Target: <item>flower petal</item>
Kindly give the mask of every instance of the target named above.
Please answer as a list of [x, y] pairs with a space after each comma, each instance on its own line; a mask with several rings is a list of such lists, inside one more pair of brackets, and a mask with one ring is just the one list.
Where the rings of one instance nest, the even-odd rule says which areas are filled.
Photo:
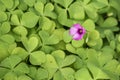
[[78, 29], [74, 27], [71, 27], [69, 31], [70, 35], [72, 35], [72, 36], [77, 33]]
[[72, 26], [78, 29], [82, 29], [82, 26], [79, 24], [75, 24]]
[[74, 40], [81, 40], [82, 39], [84, 34], [81, 34], [81, 35], [78, 33], [76, 33], [73, 37]]
[[86, 31], [84, 27], [82, 28], [83, 30], [83, 36], [86, 32]]

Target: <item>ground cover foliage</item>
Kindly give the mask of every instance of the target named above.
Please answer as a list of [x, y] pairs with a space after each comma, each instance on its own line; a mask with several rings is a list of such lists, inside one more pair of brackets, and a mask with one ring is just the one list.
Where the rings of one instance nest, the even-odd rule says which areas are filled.
[[[120, 80], [120, 22], [120, 0], [0, 0], [0, 80]], [[69, 29], [76, 23], [81, 24], [87, 31], [82, 40], [74, 40], [69, 34]]]

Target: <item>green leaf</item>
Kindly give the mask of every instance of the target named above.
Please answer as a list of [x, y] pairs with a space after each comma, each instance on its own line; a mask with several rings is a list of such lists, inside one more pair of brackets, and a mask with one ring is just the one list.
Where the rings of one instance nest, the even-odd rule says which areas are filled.
[[60, 69], [61, 73], [65, 79], [66, 80], [74, 80], [74, 75], [75, 71], [71, 68], [69, 67], [65, 68]]
[[28, 43], [28, 51], [31, 52], [37, 47], [38, 43], [38, 39], [35, 37], [31, 37], [28, 41], [27, 45]]
[[12, 52], [11, 54], [19, 56], [22, 60], [26, 59], [27, 55], [28, 57], [28, 52], [24, 50], [24, 49], [20, 47], [16, 47]]
[[53, 56], [49, 54], [47, 54], [46, 57], [46, 61], [43, 65], [44, 68], [48, 71], [49, 75], [49, 79], [51, 79], [56, 71], [57, 71], [58, 67], [58, 66]]
[[54, 75], [53, 80], [65, 80], [60, 71], [57, 71]]
[[55, 23], [53, 21], [46, 17], [42, 17], [40, 21], [39, 22], [40, 26], [42, 29], [43, 30], [48, 31], [46, 32], [52, 33], [54, 31], [55, 27]]
[[85, 11], [89, 18], [95, 21], [99, 20], [98, 19], [98, 17], [97, 10], [92, 6], [94, 5], [90, 4], [86, 6], [85, 7]]
[[5, 34], [5, 35], [0, 36], [0, 40], [5, 43], [12, 44], [16, 41], [15, 40], [13, 36], [9, 34]]
[[75, 20], [66, 18], [68, 17], [67, 12], [66, 10], [62, 10], [59, 12], [58, 19], [59, 23], [65, 26], [70, 27], [75, 23]]
[[36, 2], [34, 6], [35, 8], [40, 14], [41, 15], [43, 15], [44, 11], [43, 13], [44, 9], [44, 4], [40, 1], [37, 2], [37, 4]]
[[84, 0], [84, 2], [83, 0], [84, 4], [88, 4], [91, 0]]
[[14, 1], [12, 0], [1, 0], [1, 1], [5, 6], [6, 8], [11, 9], [14, 5]]
[[4, 42], [1, 43], [0, 41], [0, 62], [8, 56], [9, 56], [9, 54], [6, 47], [2, 44]]
[[42, 46], [41, 51], [45, 51], [44, 52], [49, 54], [50, 53], [56, 49], [52, 46]]
[[76, 60], [75, 56], [73, 55], [68, 55], [70, 56], [66, 56], [62, 63], [61, 67], [69, 66], [69, 65], [73, 64]]
[[0, 9], [1, 11], [5, 11], [6, 9], [6, 8], [2, 2], [0, 0], [0, 7], [1, 5]]
[[56, 19], [57, 17], [56, 13], [52, 10], [54, 10], [54, 7], [52, 3], [47, 3], [45, 6], [44, 15], [51, 18]]
[[60, 50], [55, 50], [57, 51], [53, 51], [52, 54], [54, 57], [58, 65], [61, 66], [62, 63], [65, 57], [65, 55], [64, 51]]
[[114, 60], [110, 60], [104, 67], [104, 69], [105, 69], [112, 72], [113, 73], [114, 73], [116, 69], [119, 64], [119, 62], [117, 60], [113, 59]]
[[70, 44], [66, 44], [66, 50], [67, 50], [72, 53], [75, 53], [76, 51], [76, 49]]
[[29, 70], [28, 76], [32, 78], [32, 79], [36, 79], [37, 69], [36, 67], [32, 66], [31, 67], [30, 65]]
[[19, 63], [20, 63], [22, 59], [20, 57], [13, 55], [12, 55], [8, 57], [3, 60], [0, 65], [1, 66], [12, 69]]
[[64, 42], [68, 43], [72, 40], [72, 36], [69, 34], [69, 30], [65, 31], [63, 34], [63, 38]]
[[117, 18], [111, 17], [109, 17], [106, 19], [105, 20], [101, 26], [101, 27], [105, 27], [103, 28], [108, 27], [113, 27], [117, 25], [118, 23], [116, 19]]
[[[0, 22], [4, 22], [3, 21], [7, 20], [7, 14], [4, 12], [0, 11]], [[4, 1], [5, 0], [3, 0], [3, 1]]]
[[11, 28], [10, 23], [9, 22], [6, 22], [2, 23], [2, 24], [0, 28], [0, 32], [3, 34], [5, 34], [9, 32]]
[[31, 78], [25, 75], [20, 75], [22, 76], [19, 76], [17, 80], [33, 80]]
[[14, 72], [19, 75], [25, 74], [29, 73], [29, 68], [26, 63], [23, 62], [19, 64], [15, 67]]
[[108, 0], [101, 0], [103, 1], [98, 0], [91, 3], [96, 9], [102, 9], [108, 6]]
[[25, 27], [21, 26], [18, 26], [14, 28], [13, 31], [15, 33], [22, 36], [26, 36], [28, 33], [27, 29]]
[[22, 15], [21, 24], [28, 28], [32, 28], [35, 27], [36, 23], [37, 24], [39, 17], [33, 13], [31, 12], [27, 12]]
[[62, 34], [66, 31], [65, 30], [64, 28], [58, 28], [60, 29], [55, 29], [53, 33], [54, 34], [59, 37], [59, 40], [63, 40], [63, 36], [60, 35], [64, 35]]
[[59, 41], [60, 41], [58, 36], [54, 34], [53, 34], [47, 39], [46, 44], [51, 45], [59, 43]]
[[70, 15], [70, 19], [71, 18], [78, 20], [83, 20], [85, 18], [85, 14], [84, 9], [82, 6], [81, 7], [79, 2], [74, 2], [76, 3], [71, 4], [68, 10]]
[[55, 2], [61, 5], [66, 8], [74, 1], [72, 0], [65, 0], [63, 1], [59, 0], [54, 0]]
[[97, 66], [100, 66], [98, 59], [98, 55], [95, 49], [87, 49], [86, 51], [88, 59], [87, 60], [88, 63], [91, 63]]
[[47, 40], [50, 35], [45, 31], [41, 30], [43, 31], [39, 31], [40, 38], [42, 39], [42, 43], [45, 44]]
[[37, 51], [30, 54], [30, 60], [29, 60], [31, 64], [36, 65], [40, 65], [44, 63], [45, 63], [46, 59], [45, 53], [41, 51]]
[[76, 54], [81, 58], [84, 60], [87, 59], [87, 54], [85, 49], [83, 48], [79, 48], [76, 50]]
[[105, 30], [104, 33], [108, 41], [109, 42], [113, 40], [114, 40], [114, 35], [112, 31], [110, 30]]
[[28, 8], [27, 4], [22, 0], [20, 0], [20, 2], [18, 6], [18, 10], [19, 9], [23, 11], [27, 10]]
[[90, 40], [95, 40], [99, 38], [100, 38], [100, 34], [99, 33], [97, 30], [94, 30], [88, 33], [89, 36], [88, 36]]
[[48, 74], [47, 70], [40, 68], [37, 70], [36, 79], [39, 80], [47, 79], [49, 74]]
[[0, 78], [4, 78], [2, 77], [9, 72], [9, 69], [0, 67], [0, 73], [1, 71]]
[[110, 79], [110, 78], [104, 71], [93, 64], [88, 64], [88, 68], [89, 68], [93, 75], [94, 79]]
[[85, 21], [82, 25], [87, 31], [91, 31], [95, 29], [95, 23], [92, 21], [94, 20], [88, 19], [86, 20]]
[[35, 0], [24, 0], [24, 1], [27, 5], [31, 7], [35, 4]]
[[84, 61], [80, 58], [78, 57], [80, 56], [76, 56], [76, 60], [73, 65], [73, 68], [77, 70], [85, 66]]
[[16, 25], [20, 25], [19, 19], [17, 15], [15, 14], [14, 13], [11, 17], [11, 20], [12, 24]]
[[17, 76], [14, 72], [10, 72], [6, 74], [3, 79], [6, 80], [17, 80]]
[[83, 69], [79, 69], [75, 74], [75, 79], [78, 80], [93, 80], [89, 72], [86, 68], [81, 68]]
[[102, 52], [100, 52], [98, 58], [100, 65], [103, 66], [111, 60], [113, 59], [113, 55], [108, 52], [107, 53], [104, 51]]
[[72, 43], [73, 47], [78, 48], [78, 47], [82, 47], [84, 43], [84, 39], [80, 40], [76, 41], [78, 40], [72, 40]]

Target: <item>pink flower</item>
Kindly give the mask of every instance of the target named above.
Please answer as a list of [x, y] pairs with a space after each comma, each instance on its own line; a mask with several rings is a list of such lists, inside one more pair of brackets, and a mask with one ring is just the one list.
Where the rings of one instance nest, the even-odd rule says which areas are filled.
[[74, 40], [81, 40], [86, 32], [85, 28], [83, 27], [79, 24], [74, 24], [70, 29], [69, 34], [72, 36]]

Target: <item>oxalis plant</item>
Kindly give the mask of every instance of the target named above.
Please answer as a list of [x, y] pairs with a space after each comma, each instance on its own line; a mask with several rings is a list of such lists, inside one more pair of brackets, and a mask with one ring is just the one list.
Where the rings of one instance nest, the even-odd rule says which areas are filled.
[[0, 0], [0, 80], [120, 80], [120, 23], [119, 25], [120, 19], [120, 0]]

